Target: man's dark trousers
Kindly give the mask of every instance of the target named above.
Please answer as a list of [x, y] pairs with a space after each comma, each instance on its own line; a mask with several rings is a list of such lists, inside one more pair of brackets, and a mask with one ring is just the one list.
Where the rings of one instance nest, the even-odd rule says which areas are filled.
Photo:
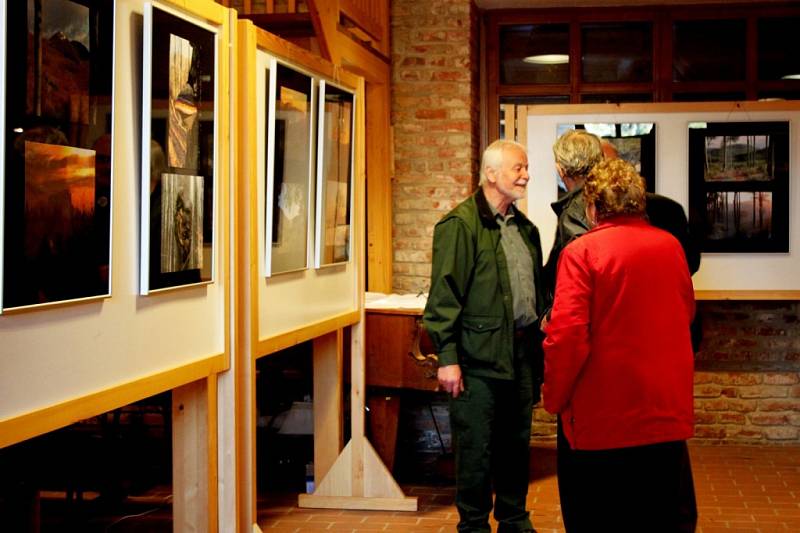
[[491, 532], [487, 519], [492, 508], [492, 488], [496, 495], [494, 515], [499, 525], [497, 533], [509, 533], [533, 529], [525, 504], [529, 479], [530, 436], [532, 407], [539, 396], [539, 387], [533, 383], [531, 362], [524, 354], [524, 342], [535, 342], [529, 337], [515, 340], [515, 380], [486, 378], [463, 373], [465, 390], [456, 399], [450, 398], [450, 413], [456, 464], [456, 504], [460, 517], [458, 532]]

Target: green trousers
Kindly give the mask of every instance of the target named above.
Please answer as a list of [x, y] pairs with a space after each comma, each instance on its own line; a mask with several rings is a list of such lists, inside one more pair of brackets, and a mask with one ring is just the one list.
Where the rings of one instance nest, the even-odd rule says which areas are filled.
[[518, 356], [514, 380], [494, 379], [464, 374], [465, 390], [456, 399], [450, 398], [450, 415], [456, 467], [456, 504], [460, 517], [458, 532], [492, 532], [487, 521], [492, 510], [492, 489], [495, 493], [494, 516], [499, 525], [497, 533], [509, 533], [533, 529], [526, 506], [529, 477], [529, 446], [532, 412], [532, 407], [539, 394], [538, 387], [533, 382], [530, 362], [522, 362]]

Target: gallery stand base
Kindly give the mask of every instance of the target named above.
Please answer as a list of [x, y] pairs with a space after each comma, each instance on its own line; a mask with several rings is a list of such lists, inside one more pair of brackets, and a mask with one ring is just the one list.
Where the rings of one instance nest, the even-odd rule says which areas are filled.
[[298, 496], [298, 506], [302, 508], [329, 508], [357, 510], [418, 511], [418, 502], [416, 497], [407, 497], [386, 468], [368, 440], [361, 435], [351, 439], [313, 494], [302, 494]]

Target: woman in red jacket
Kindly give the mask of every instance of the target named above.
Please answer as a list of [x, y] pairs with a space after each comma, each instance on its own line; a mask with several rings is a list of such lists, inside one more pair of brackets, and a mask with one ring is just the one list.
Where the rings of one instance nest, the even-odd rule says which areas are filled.
[[594, 167], [584, 187], [588, 219], [594, 228], [562, 250], [558, 265], [555, 298], [550, 322], [546, 325], [544, 400], [545, 409], [560, 416], [569, 447], [573, 476], [563, 496], [579, 516], [570, 517], [570, 532], [597, 531], [666, 532], [695, 531], [696, 507], [686, 440], [693, 435], [693, 355], [689, 328], [695, 309], [692, 283], [681, 244], [670, 234], [650, 225], [645, 218], [645, 183], [628, 162], [608, 159]]

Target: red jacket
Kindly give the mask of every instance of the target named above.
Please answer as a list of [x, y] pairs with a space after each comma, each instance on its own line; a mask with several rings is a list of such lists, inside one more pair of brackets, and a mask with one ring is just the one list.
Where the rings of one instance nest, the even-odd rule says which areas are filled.
[[628, 447], [690, 438], [693, 433], [693, 357], [689, 327], [695, 308], [692, 282], [681, 245], [673, 236], [636, 217], [616, 217], [602, 223], [570, 244], [562, 251], [558, 265], [555, 299], [544, 343], [545, 356], [544, 405], [548, 411], [560, 415], [565, 434], [573, 449], [595, 450]]

